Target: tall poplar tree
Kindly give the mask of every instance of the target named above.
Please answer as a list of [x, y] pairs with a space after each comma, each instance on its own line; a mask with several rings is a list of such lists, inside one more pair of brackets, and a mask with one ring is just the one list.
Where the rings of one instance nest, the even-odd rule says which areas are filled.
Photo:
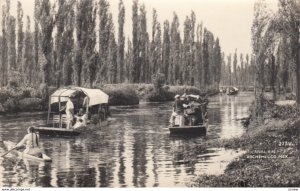
[[166, 20], [164, 23], [163, 37], [162, 54], [162, 65], [163, 71], [162, 71], [165, 75], [165, 76], [167, 83], [171, 83], [170, 75], [169, 70], [171, 70], [170, 63], [170, 47], [171, 49], [170, 42], [170, 26], [169, 21]]
[[237, 71], [237, 50], [236, 48], [233, 58], [233, 76], [234, 74], [233, 80], [233, 84], [236, 85], [238, 84]]
[[40, 5], [38, 11], [38, 19], [40, 35], [40, 40], [41, 54], [42, 52], [41, 59], [40, 58], [39, 61], [41, 65], [42, 78], [42, 82], [46, 85], [50, 85], [51, 81], [50, 75], [51, 71], [52, 50], [52, 34], [54, 26], [53, 15], [51, 4], [49, 0], [41, 0]]
[[40, 75], [39, 54], [39, 49], [40, 51], [39, 44], [39, 36], [40, 38], [39, 31], [39, 23], [38, 18], [39, 20], [39, 14], [40, 0], [35, 0], [34, 7], [34, 71], [39, 71], [37, 72], [36, 72], [34, 76], [35, 76], [35, 80], [33, 80], [37, 83], [35, 84], [39, 84], [40, 80]]
[[8, 43], [7, 29], [6, 24], [7, 26], [7, 22], [9, 15], [9, 9], [10, 5], [8, 4], [2, 6], [2, 42], [1, 53], [2, 51], [1, 60], [1, 85], [3, 86], [7, 85], [7, 80], [8, 82], [7, 75], [8, 77], [7, 71], [8, 73], [7, 56], [7, 51], [8, 47], [7, 43]]
[[203, 82], [205, 89], [208, 86], [209, 82], [210, 75], [209, 66], [210, 65], [209, 60], [209, 44], [208, 46], [209, 40], [209, 32], [205, 27], [204, 29], [204, 34], [202, 47], [203, 63], [203, 69], [202, 74], [203, 78]]
[[17, 20], [18, 24], [17, 31], [18, 46], [17, 51], [17, 67], [21, 73], [23, 73], [22, 60], [23, 42], [24, 37], [23, 28], [23, 12], [22, 5], [19, 0], [17, 3]]
[[117, 59], [118, 57], [117, 63], [118, 61], [118, 79], [119, 83], [124, 82], [124, 69], [125, 61], [124, 57], [125, 41], [124, 31], [125, 13], [125, 9], [124, 5], [123, 0], [120, 0], [119, 3], [119, 9], [118, 22], [119, 26], [118, 35], [118, 54]]
[[130, 70], [132, 78], [131, 81], [133, 83], [137, 83], [139, 82], [140, 74], [140, 70], [139, 55], [139, 51], [138, 32], [138, 26], [139, 22], [138, 17], [138, 1], [136, 0], [133, 1], [132, 10], [132, 46], [133, 50], [132, 55], [133, 53], [132, 60], [132, 67]]
[[13, 82], [11, 81], [17, 82], [15, 78], [16, 76], [15, 76], [17, 68], [16, 67], [16, 20], [13, 16], [9, 16], [7, 28], [8, 35], [7, 33], [8, 39], [8, 52], [7, 50], [8, 56], [8, 74], [9, 82]]
[[96, 9], [94, 5], [93, 0], [81, 0], [77, 2], [76, 21], [76, 34], [75, 57], [75, 61], [73, 66], [74, 76], [74, 81], [77, 86], [81, 86], [88, 82], [86, 82], [87, 74], [92, 66], [94, 62], [93, 57], [95, 54], [94, 52], [96, 40], [95, 28], [96, 24]]
[[187, 16], [184, 23], [184, 32], [183, 49], [183, 53], [182, 51], [183, 57], [183, 62], [181, 66], [183, 73], [183, 83], [185, 84], [189, 84], [190, 73], [191, 57], [191, 48], [190, 44], [191, 40], [191, 21], [189, 17]]
[[139, 47], [139, 55], [140, 71], [140, 75], [139, 82], [145, 82], [147, 81], [147, 77], [148, 71], [147, 72], [148, 64], [148, 58], [146, 53], [147, 53], [148, 40], [147, 25], [146, 10], [145, 5], [142, 5], [140, 8], [138, 31], [139, 37], [138, 35]]
[[[215, 81], [216, 85], [220, 85], [219, 84], [221, 80], [222, 62], [222, 57], [221, 48], [219, 42], [219, 38], [217, 38], [215, 42], [213, 56], [214, 54], [215, 67], [215, 71], [214, 75]], [[216, 88], [218, 87], [214, 87]]]
[[33, 80], [34, 62], [34, 50], [32, 33], [30, 27], [31, 21], [30, 23], [30, 18], [31, 17], [27, 16], [27, 20], [26, 29], [24, 37], [23, 55], [22, 62], [22, 81], [27, 84], [30, 85], [32, 85]]
[[232, 84], [232, 71], [231, 62], [232, 58], [231, 60], [231, 55], [230, 53], [227, 57], [227, 68], [228, 66], [227, 70], [229, 75], [227, 76], [229, 76], [228, 79], [228, 85], [231, 86]]
[[171, 84], [180, 84], [181, 82], [180, 70], [179, 66], [180, 58], [180, 52], [181, 40], [179, 30], [179, 19], [176, 13], [174, 11], [173, 16], [173, 20], [171, 26], [171, 33], [170, 37], [171, 41], [171, 54], [170, 56], [172, 72], [170, 73], [172, 74], [170, 78]]
[[111, 24], [109, 20], [109, 8], [110, 6], [108, 1], [106, 0], [100, 0], [99, 3], [99, 47], [100, 63], [99, 61], [100, 66], [98, 66], [100, 70], [100, 72], [98, 72], [97, 79], [98, 83], [100, 80], [101, 82], [102, 83], [108, 80], [105, 78], [107, 77], [108, 63], [108, 58], [109, 44], [111, 31]]
[[245, 70], [244, 65], [244, 60], [242, 52], [240, 55], [240, 68], [241, 66], [240, 80], [239, 84], [244, 87], [245, 85], [245, 77], [244, 68]]
[[62, 35], [62, 42], [63, 48], [61, 48], [63, 52], [62, 54], [63, 56], [62, 77], [63, 85], [66, 86], [72, 84], [72, 77], [73, 73], [72, 66], [72, 62], [74, 51], [74, 39], [73, 35], [74, 31], [75, 13], [74, 6], [75, 8], [75, 0], [69, 0], [67, 4], [66, 5], [66, 17], [64, 20], [64, 25], [65, 25], [63, 34]]

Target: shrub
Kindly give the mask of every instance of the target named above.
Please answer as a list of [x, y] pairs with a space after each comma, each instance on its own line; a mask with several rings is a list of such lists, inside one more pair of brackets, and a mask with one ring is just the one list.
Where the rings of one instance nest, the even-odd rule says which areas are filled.
[[169, 86], [169, 90], [173, 95], [174, 96], [178, 94], [179, 95], [181, 95], [185, 93], [188, 94], [192, 94], [201, 95], [201, 96], [205, 95], [205, 91], [192, 86]]
[[10, 86], [12, 87], [6, 87], [1, 89], [0, 92], [0, 103], [3, 109], [0, 109], [0, 112], [11, 112], [24, 111], [41, 110], [41, 100], [39, 95], [40, 95], [39, 91], [31, 87], [14, 87]]
[[25, 98], [30, 98], [31, 97], [31, 93], [32, 89], [28, 88], [24, 89], [23, 89], [22, 93], [22, 97]]
[[5, 113], [5, 109], [1, 103], [0, 104], [0, 114], [1, 114]]
[[6, 100], [7, 102], [7, 100], [10, 96], [9, 90], [8, 92], [6, 89], [1, 89], [0, 94], [0, 103], [4, 103]]
[[10, 112], [17, 112], [19, 109], [17, 104], [15, 100], [16, 99], [10, 98], [8, 98], [3, 104], [4, 110]]
[[173, 101], [174, 99], [174, 98], [173, 94], [163, 89], [161, 89], [160, 93], [158, 93], [154, 91], [151, 92], [146, 95], [146, 100], [152, 102], [158, 102]]
[[109, 105], [134, 105], [139, 104], [139, 98], [137, 94], [133, 88], [127, 85], [123, 85], [108, 85], [104, 86], [103, 91], [107, 93], [109, 96]]
[[8, 90], [10, 98], [17, 100], [19, 100], [23, 98], [23, 91], [19, 91], [21, 90], [18, 88], [10, 88], [6, 89]]
[[40, 110], [42, 109], [42, 105], [41, 104], [42, 100], [39, 98], [25, 98], [19, 101], [19, 110], [22, 111], [35, 111]]
[[292, 93], [287, 93], [285, 98], [287, 99], [285, 100], [296, 100], [296, 96]]
[[158, 93], [161, 93], [159, 92], [163, 89], [162, 88], [165, 83], [165, 75], [160, 73], [158, 73], [153, 75], [152, 76], [152, 82], [154, 86], [155, 91]]
[[174, 100], [174, 96], [172, 92], [169, 91], [169, 87], [168, 86], [165, 86], [161, 87], [159, 92], [156, 91], [155, 88], [149, 89], [145, 93], [145, 97], [146, 101], [155, 102], [159, 102], [172, 101]]

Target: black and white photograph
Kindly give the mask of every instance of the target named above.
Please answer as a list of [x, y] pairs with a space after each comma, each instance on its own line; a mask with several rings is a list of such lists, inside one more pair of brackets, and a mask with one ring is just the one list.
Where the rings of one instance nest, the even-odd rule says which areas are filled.
[[112, 188], [116, 189], [157, 188], [201, 189], [206, 188], [283, 188], [290, 191], [298, 191], [300, 184], [300, 0], [0, 0], [0, 190], [5, 191], [26, 191], [49, 188], [54, 190], [67, 188], [78, 189], [88, 189]]

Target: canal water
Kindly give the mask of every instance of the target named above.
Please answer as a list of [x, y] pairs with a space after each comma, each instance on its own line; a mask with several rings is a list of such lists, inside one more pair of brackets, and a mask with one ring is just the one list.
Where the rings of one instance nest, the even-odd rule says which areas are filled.
[[[209, 118], [209, 126], [207, 134], [203, 136], [171, 136], [167, 127], [171, 112], [172, 103], [142, 103], [137, 106], [120, 106], [111, 108], [112, 117], [110, 118], [109, 125], [96, 131], [86, 133], [77, 137], [65, 138], [41, 137], [41, 146], [44, 152], [53, 159], [52, 163], [43, 163], [15, 158], [10, 154], [0, 160], [0, 187], [14, 187], [18, 186], [27, 187], [185, 187], [195, 176], [203, 174], [212, 174], [217, 175], [223, 173], [226, 167], [230, 161], [242, 154], [242, 151], [213, 148], [208, 148], [204, 143], [208, 140], [217, 140], [241, 136], [245, 130], [238, 119], [248, 116], [248, 108], [253, 99], [252, 93], [241, 93], [235, 96], [219, 95], [209, 98], [208, 114]], [[26, 115], [6, 116], [0, 116], [0, 154], [6, 151], [2, 141], [9, 140], [17, 142], [23, 137], [28, 126], [45, 124], [46, 115], [31, 113]]]

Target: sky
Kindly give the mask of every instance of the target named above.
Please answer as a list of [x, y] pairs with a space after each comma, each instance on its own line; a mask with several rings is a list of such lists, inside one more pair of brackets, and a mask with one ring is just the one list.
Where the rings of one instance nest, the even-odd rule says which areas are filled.
[[[196, 22], [199, 23], [202, 21], [205, 27], [212, 32], [215, 36], [219, 38], [222, 50], [225, 54], [234, 53], [236, 48], [238, 53], [251, 54], [251, 26], [253, 18], [253, 14], [254, 0], [139, 0], [139, 4], [145, 4], [147, 12], [147, 25], [149, 34], [151, 34], [152, 16], [152, 11], [154, 8], [157, 10], [158, 20], [162, 25], [165, 20], [172, 21], [174, 11], [176, 12], [179, 18], [181, 32], [183, 30], [183, 24], [187, 15], [190, 15], [192, 10], [196, 13]], [[132, 30], [132, 24], [131, 20], [132, 16], [132, 0], [123, 0], [125, 5], [125, 36], [131, 38]], [[24, 12], [24, 19], [28, 14], [32, 19], [33, 13], [34, 0], [19, 0], [22, 4]], [[113, 15], [115, 27], [115, 31], [117, 31], [118, 7], [119, 0], [109, 0], [110, 4], [110, 9]], [[11, 0], [11, 14], [16, 16], [16, 8], [17, 0]], [[275, 9], [277, 4], [277, 0], [267, 0], [271, 9]], [[5, 0], [0, 0], [1, 6]], [[0, 16], [1, 21], [2, 12]], [[25, 25], [25, 18], [24, 20], [24, 27]], [[181, 35], [183, 38], [183, 31]], [[56, 0], [50, 0], [53, 2]], [[0, 11], [2, 10], [2, 5]]]

